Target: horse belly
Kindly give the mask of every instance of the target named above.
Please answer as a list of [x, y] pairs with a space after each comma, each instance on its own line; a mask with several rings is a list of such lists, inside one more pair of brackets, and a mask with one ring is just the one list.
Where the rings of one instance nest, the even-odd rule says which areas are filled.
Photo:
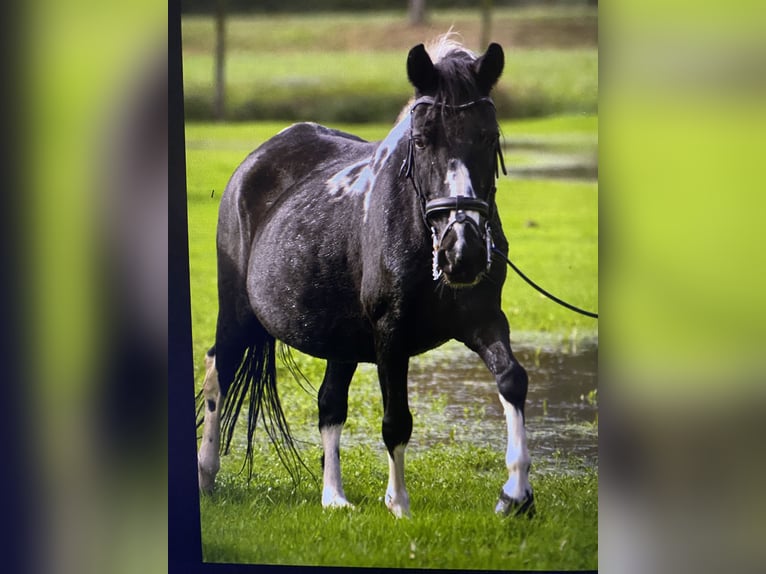
[[336, 290], [313, 289], [307, 293], [285, 284], [278, 294], [268, 288], [256, 289], [251, 299], [254, 311], [259, 320], [274, 337], [306, 354], [325, 359], [353, 362], [374, 362], [374, 349], [372, 335], [364, 321], [357, 316], [347, 313], [354, 304], [347, 298], [339, 297]]
[[291, 216], [283, 221], [278, 216], [269, 221], [253, 243], [248, 270], [247, 288], [251, 306], [258, 319], [274, 337], [303, 352], [321, 358], [344, 361], [369, 362], [374, 360], [374, 348], [372, 332], [361, 305], [359, 293], [359, 281], [353, 267], [356, 256], [349, 230], [337, 225], [329, 227], [295, 215], [309, 212], [288, 204], [283, 211]]

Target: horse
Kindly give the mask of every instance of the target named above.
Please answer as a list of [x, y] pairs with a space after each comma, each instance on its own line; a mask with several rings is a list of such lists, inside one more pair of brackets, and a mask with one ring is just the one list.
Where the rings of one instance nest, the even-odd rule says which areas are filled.
[[409, 50], [405, 67], [415, 93], [385, 140], [371, 143], [353, 135], [312, 123], [299, 123], [286, 128], [251, 153], [234, 172], [221, 198], [216, 240], [219, 302], [215, 342], [205, 358], [207, 367], [202, 389], [203, 431], [198, 456], [199, 490], [210, 493], [220, 466], [220, 451], [228, 451], [236, 418], [248, 395], [248, 456], [252, 456], [253, 431], [260, 415], [281, 459], [295, 451], [280, 404], [276, 385], [275, 342], [328, 361], [318, 395], [318, 425], [323, 449], [321, 505], [326, 508], [352, 507], [343, 490], [339, 451], [341, 433], [347, 418], [349, 386], [358, 363], [376, 363], [383, 405], [382, 436], [388, 454], [389, 476], [383, 502], [395, 517], [410, 517], [410, 503], [405, 481], [405, 450], [412, 433], [413, 419], [408, 405], [407, 382], [409, 358], [456, 339], [478, 354], [494, 376], [507, 423], [506, 482], [502, 485], [495, 510], [500, 515], [533, 514], [534, 498], [529, 479], [530, 459], [523, 420], [529, 376], [512, 353], [508, 323], [499, 303], [507, 271], [504, 262], [492, 257], [493, 250], [508, 251], [495, 200], [495, 181], [503, 164], [496, 111], [490, 95], [504, 68], [503, 47], [493, 42], [480, 57], [446, 36], [427, 49], [422, 43]]

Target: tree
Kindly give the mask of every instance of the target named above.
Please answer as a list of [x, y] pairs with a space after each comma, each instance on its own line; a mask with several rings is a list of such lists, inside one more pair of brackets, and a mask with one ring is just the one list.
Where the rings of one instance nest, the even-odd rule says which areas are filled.
[[482, 0], [481, 5], [481, 32], [479, 49], [482, 51], [486, 49], [490, 43], [491, 37], [492, 0]]
[[426, 0], [408, 0], [408, 16], [410, 25], [416, 26], [425, 24], [426, 14]]
[[226, 0], [216, 0], [216, 6], [215, 23], [216, 27], [215, 38], [215, 56], [214, 60], [215, 74], [214, 115], [218, 121], [223, 121], [225, 117], [225, 31], [226, 9]]

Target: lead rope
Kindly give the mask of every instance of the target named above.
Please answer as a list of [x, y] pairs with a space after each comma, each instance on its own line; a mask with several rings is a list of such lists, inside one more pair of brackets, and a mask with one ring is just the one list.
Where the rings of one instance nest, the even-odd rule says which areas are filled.
[[539, 292], [555, 302], [577, 313], [593, 318], [598, 318], [598, 314], [593, 312], [588, 311], [581, 309], [562, 300], [548, 292], [539, 286], [530, 279], [515, 265], [511, 261], [504, 253], [497, 248], [493, 246], [492, 251], [501, 257], [522, 279]]
[[[487, 241], [488, 269], [491, 258], [491, 253], [497, 254], [526, 282], [535, 289], [542, 294], [561, 305], [577, 313], [593, 318], [597, 318], [599, 314], [581, 309], [562, 300], [543, 289], [526, 276], [517, 266], [513, 264], [506, 254], [502, 253], [491, 241], [489, 230], [489, 224], [487, 222]], [[502, 151], [502, 146], [498, 138], [495, 170], [496, 176], [499, 179], [500, 169], [505, 176], [507, 172]], [[491, 204], [494, 205], [494, 197]]]

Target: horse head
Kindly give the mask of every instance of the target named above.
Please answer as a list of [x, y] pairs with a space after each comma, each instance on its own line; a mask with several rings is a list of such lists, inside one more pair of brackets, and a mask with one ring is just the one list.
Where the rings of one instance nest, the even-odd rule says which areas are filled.
[[471, 286], [479, 282], [490, 267], [492, 240], [489, 225], [495, 208], [494, 197], [499, 154], [499, 131], [494, 106], [489, 96], [490, 91], [501, 75], [504, 63], [503, 49], [497, 44], [491, 44], [485, 54], [477, 58], [459, 45], [441, 45], [435, 64], [421, 43], [410, 51], [407, 62], [408, 77], [416, 90], [415, 99], [410, 109], [411, 127], [406, 173], [413, 183], [422, 205], [424, 219], [432, 234], [434, 251], [433, 266], [434, 279], [443, 278], [446, 284], [458, 288]]

